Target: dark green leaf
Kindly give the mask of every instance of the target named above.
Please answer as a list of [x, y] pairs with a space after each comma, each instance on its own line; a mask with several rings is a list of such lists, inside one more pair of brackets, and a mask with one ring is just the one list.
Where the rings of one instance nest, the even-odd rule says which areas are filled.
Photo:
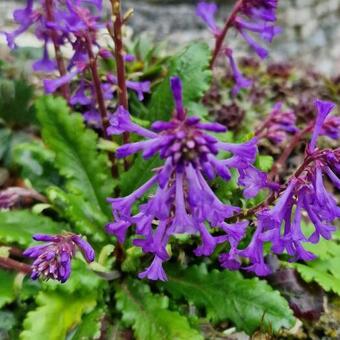
[[117, 288], [116, 297], [118, 310], [122, 312], [123, 316], [123, 320], [127, 326], [132, 326], [137, 339], [146, 340], [170, 340], [177, 339], [190, 340], [203, 339], [196, 329], [191, 328], [186, 318], [178, 313], [168, 310], [168, 297], [152, 294], [148, 286], [138, 281], [131, 281]]
[[238, 272], [220, 271], [214, 270], [208, 273], [203, 265], [201, 267], [195, 266], [181, 271], [175, 268], [168, 270], [169, 281], [161, 285], [167, 290], [176, 298], [183, 298], [199, 307], [206, 309], [208, 319], [216, 322], [230, 320], [235, 324], [238, 329], [243, 330], [249, 334], [253, 333], [257, 328], [264, 327], [276, 331], [283, 327], [289, 328], [294, 325], [294, 319], [286, 301], [278, 292], [273, 290], [267, 283], [256, 278], [252, 279], [244, 279]]
[[15, 298], [14, 283], [15, 273], [7, 271], [0, 269], [0, 308], [1, 308], [6, 304], [12, 302]]

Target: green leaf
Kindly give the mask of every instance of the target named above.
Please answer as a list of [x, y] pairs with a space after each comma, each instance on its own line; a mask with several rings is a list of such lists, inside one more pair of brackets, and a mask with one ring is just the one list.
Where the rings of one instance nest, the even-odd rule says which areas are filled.
[[168, 310], [168, 297], [152, 294], [148, 286], [138, 281], [130, 281], [117, 288], [116, 296], [117, 304], [117, 309], [123, 313], [123, 322], [128, 326], [132, 326], [137, 339], [148, 340], [168, 339], [169, 340], [177, 339], [190, 340], [203, 339], [196, 329], [191, 328], [186, 318], [178, 313]]
[[15, 297], [14, 282], [15, 277], [15, 273], [7, 271], [0, 269], [0, 283], [1, 281], [0, 288], [0, 308], [1, 308], [6, 304], [11, 302], [14, 301]]
[[[305, 243], [304, 248], [319, 257], [318, 258], [305, 264], [299, 263], [289, 264], [298, 270], [302, 277], [307, 282], [316, 281], [325, 291], [332, 291], [340, 296], [340, 274], [339, 270], [340, 262], [340, 245], [338, 240], [326, 240], [322, 239], [318, 244], [313, 244]], [[305, 230], [310, 226], [306, 225]]]
[[[104, 153], [100, 153], [96, 149], [98, 138], [95, 132], [85, 127], [82, 116], [77, 113], [70, 114], [69, 110], [65, 101], [60, 98], [45, 97], [38, 100], [37, 105], [37, 111], [38, 119], [42, 127], [42, 135], [44, 141], [47, 145], [56, 154], [55, 165], [66, 180], [65, 186], [67, 194], [70, 194], [69, 200], [71, 204], [75, 201], [74, 198], [76, 196], [77, 206], [77, 213], [81, 212], [85, 215], [90, 204], [96, 220], [92, 227], [92, 233], [99, 238], [103, 238], [103, 225], [111, 216], [110, 208], [105, 199], [112, 194], [114, 183], [111, 177], [108, 158]], [[76, 223], [77, 216], [71, 220]]]
[[142, 156], [138, 155], [128, 171], [124, 172], [120, 177], [120, 183], [121, 193], [123, 197], [131, 193], [150, 179], [153, 175], [153, 169], [159, 167], [162, 163], [160, 159], [156, 156], [148, 160], [143, 160]]
[[47, 195], [49, 199], [53, 204], [55, 209], [59, 212], [59, 214], [71, 222], [76, 232], [83, 234], [90, 235], [94, 241], [103, 241], [106, 237], [103, 226], [107, 223], [107, 218], [93, 206], [88, 202], [83, 200], [82, 196], [78, 194], [67, 193], [57, 187], [50, 187], [47, 191]]
[[34, 120], [34, 111], [31, 105], [31, 101], [33, 94], [33, 86], [23, 79], [12, 80], [8, 79], [0, 79], [0, 117], [4, 119], [9, 125], [20, 125], [31, 124]]
[[264, 326], [271, 330], [277, 331], [284, 327], [289, 328], [294, 325], [294, 319], [286, 301], [278, 292], [273, 290], [267, 283], [256, 278], [252, 279], [245, 279], [238, 272], [220, 271], [215, 270], [208, 272], [203, 264], [201, 267], [194, 266], [181, 271], [175, 268], [167, 269], [169, 280], [170, 281], [160, 284], [176, 298], [183, 298], [200, 308], [205, 308], [208, 319], [217, 322], [231, 320], [239, 330], [243, 330], [249, 334], [251, 334], [257, 329]]
[[[316, 281], [324, 290], [328, 291], [332, 291], [340, 296], [340, 279], [339, 275], [335, 276], [334, 272], [330, 272], [331, 264], [327, 261], [318, 260], [314, 260], [313, 262], [307, 265], [296, 263], [293, 265], [298, 271], [303, 279], [307, 282]], [[337, 268], [333, 268], [338, 271], [339, 269], [339, 264], [340, 262], [337, 258]]]
[[211, 77], [211, 71], [209, 70], [210, 50], [207, 44], [203, 43], [193, 43], [186, 48], [180, 53], [169, 59], [168, 64], [168, 74], [165, 78], [153, 93], [149, 107], [149, 114], [146, 118], [151, 121], [158, 120], [168, 120], [170, 117], [174, 107], [172, 93], [170, 87], [170, 77], [175, 76], [179, 76], [183, 83], [183, 97], [184, 105], [190, 107], [191, 103], [199, 101], [205, 92], [209, 89]]
[[274, 160], [272, 156], [268, 155], [258, 155], [257, 159], [256, 160], [255, 166], [261, 170], [265, 172], [266, 172], [270, 171], [273, 165]]
[[49, 186], [61, 184], [61, 179], [57, 171], [54, 166], [55, 154], [44, 146], [40, 141], [31, 141], [33, 142], [19, 144], [14, 147], [13, 152], [13, 163], [21, 168], [21, 177], [24, 179], [28, 179], [34, 188], [43, 193]]
[[83, 318], [81, 323], [75, 332], [70, 338], [70, 340], [89, 340], [89, 339], [93, 340], [100, 339], [101, 335], [101, 332], [102, 322], [105, 315], [103, 310], [101, 309], [95, 309], [95, 310], [88, 314]]
[[64, 230], [68, 229], [64, 224], [56, 222], [47, 217], [40, 215], [36, 215], [28, 210], [19, 210], [15, 211], [0, 211], [0, 242], [3, 242], [7, 244], [15, 243], [26, 248], [32, 244], [32, 236], [37, 233], [48, 234], [57, 234]]
[[38, 305], [36, 309], [28, 313], [23, 323], [24, 329], [20, 336], [20, 340], [57, 340], [66, 339], [67, 334], [81, 322], [82, 314], [92, 311], [96, 304], [95, 296], [90, 294], [80, 297], [73, 295], [64, 295], [51, 292], [48, 293], [40, 292], [37, 297], [36, 301]]

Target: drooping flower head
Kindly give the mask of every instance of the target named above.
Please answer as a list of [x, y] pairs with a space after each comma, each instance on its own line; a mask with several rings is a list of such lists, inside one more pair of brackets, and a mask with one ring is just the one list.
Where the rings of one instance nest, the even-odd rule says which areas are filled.
[[48, 244], [35, 246], [27, 249], [24, 253], [24, 255], [35, 259], [32, 265], [32, 270], [31, 277], [34, 281], [40, 277], [46, 280], [50, 279], [59, 281], [62, 283], [66, 282], [70, 276], [71, 272], [71, 262], [77, 250], [79, 249], [88, 263], [93, 262], [95, 257], [95, 252], [89, 243], [84, 240], [81, 236], [73, 234], [57, 235], [49, 235], [37, 234], [33, 236], [33, 240], [44, 242]]
[[[340, 147], [334, 150], [330, 149], [321, 150], [316, 148], [316, 142], [326, 118], [334, 107], [334, 103], [317, 100], [316, 105], [318, 114], [311, 141], [307, 150], [304, 162], [289, 181], [286, 187], [281, 193], [275, 205], [271, 208], [265, 208], [257, 213], [257, 227], [249, 246], [242, 250], [234, 249], [232, 259], [228, 254], [223, 254], [220, 259], [223, 266], [229, 268], [230, 262], [234, 267], [234, 262], [246, 257], [250, 263], [245, 269], [252, 271], [259, 275], [268, 275], [270, 271], [264, 260], [263, 248], [265, 242], [271, 243], [271, 250], [277, 254], [286, 253], [291, 256], [292, 261], [300, 260], [309, 261], [315, 258], [312, 253], [304, 249], [304, 243], [316, 243], [322, 238], [329, 240], [335, 230], [334, 222], [340, 218], [340, 208], [333, 194], [327, 190], [323, 180], [327, 178], [336, 188], [340, 189]], [[310, 235], [306, 235], [302, 227], [303, 215], [307, 215], [315, 229]], [[228, 255], [228, 263], [224, 258]]]
[[[136, 237], [134, 244], [142, 248], [145, 253], [152, 253], [155, 257], [150, 267], [139, 276], [155, 280], [164, 280], [166, 277], [161, 264], [169, 258], [166, 247], [171, 235], [184, 233], [200, 235], [202, 243], [195, 251], [196, 256], [211, 255], [218, 243], [229, 241], [235, 248], [244, 233], [248, 222], [242, 222], [235, 225], [227, 225], [224, 220], [241, 209], [223, 203], [215, 194], [207, 181], [218, 176], [227, 181], [231, 179], [231, 167], [240, 173], [239, 183], [248, 185], [247, 178], [256, 178], [254, 185], [246, 192], [246, 196], [253, 197], [263, 188], [267, 186], [266, 177], [251, 165], [255, 160], [257, 150], [255, 138], [243, 144], [222, 143], [210, 133], [225, 133], [225, 127], [217, 123], [202, 122], [200, 118], [193, 116], [188, 116], [182, 100], [182, 85], [179, 78], [175, 77], [170, 80], [175, 104], [174, 117], [169, 121], [158, 121], [152, 124], [151, 130], [140, 127], [133, 122], [128, 112], [120, 107], [111, 119], [111, 125], [106, 132], [110, 134], [119, 134], [125, 131], [136, 133], [146, 139], [121, 146], [116, 152], [117, 158], [123, 158], [141, 151], [144, 158], [148, 159], [157, 155], [165, 164], [157, 169], [153, 177], [127, 197], [109, 199], [113, 210], [114, 222], [107, 225], [106, 231], [116, 236], [120, 242], [124, 241], [128, 229], [134, 224]], [[139, 206], [137, 214], [132, 214], [133, 208], [151, 189], [155, 190], [144, 204]], [[219, 228], [222, 236], [211, 236], [209, 227]], [[221, 152], [228, 153], [232, 156], [223, 160], [218, 157]]]
[[296, 134], [299, 130], [296, 126], [296, 116], [294, 112], [289, 110], [282, 110], [282, 103], [278, 101], [274, 106], [272, 110], [267, 119], [261, 127], [255, 134], [260, 138], [266, 138], [275, 144], [279, 144], [287, 140], [289, 134], [293, 134], [292, 135]]

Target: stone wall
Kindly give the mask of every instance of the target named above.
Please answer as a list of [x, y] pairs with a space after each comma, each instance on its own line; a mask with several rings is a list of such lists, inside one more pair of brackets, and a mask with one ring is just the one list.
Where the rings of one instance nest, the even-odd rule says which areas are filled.
[[[280, 24], [284, 30], [282, 35], [276, 39], [271, 49], [271, 57], [275, 60], [293, 59], [313, 65], [319, 70], [329, 74], [340, 74], [340, 0], [279, 0], [279, 18]], [[195, 16], [195, 0], [174, 0], [170, 1], [162, 0], [122, 0], [124, 8], [135, 8], [135, 15], [129, 22], [135, 32], [143, 32], [153, 39], [167, 42], [170, 49], [175, 47], [193, 40], [202, 39], [213, 42], [207, 30]], [[10, 12], [18, 5], [18, 1], [0, 0], [0, 27], [10, 25]], [[221, 2], [220, 19], [221, 23], [227, 16], [234, 1], [230, 0], [222, 0]], [[229, 43], [241, 53], [245, 51], [245, 44], [236, 38], [234, 34], [229, 34]], [[32, 36], [26, 35], [24, 44], [36, 44]]]

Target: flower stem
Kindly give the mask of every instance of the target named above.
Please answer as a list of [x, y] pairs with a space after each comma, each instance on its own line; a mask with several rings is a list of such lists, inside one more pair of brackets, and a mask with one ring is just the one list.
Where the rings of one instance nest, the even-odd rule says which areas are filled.
[[229, 17], [225, 23], [224, 27], [220, 34], [216, 37], [216, 41], [210, 64], [210, 65], [211, 70], [214, 66], [216, 60], [222, 48], [224, 40], [228, 32], [234, 21], [236, 16], [241, 8], [242, 5], [244, 0], [238, 0], [234, 6], [231, 13]]
[[18, 261], [8, 258], [4, 257], [0, 257], [0, 267], [8, 269], [13, 270], [27, 274], [29, 274], [31, 271], [31, 267], [28, 265]]
[[97, 66], [97, 61], [92, 49], [92, 41], [90, 35], [87, 33], [85, 37], [87, 46], [87, 51], [89, 58], [89, 64], [93, 82], [98, 106], [99, 112], [100, 113], [103, 127], [103, 132], [106, 139], [107, 137], [107, 128], [109, 125], [108, 117], [106, 108], [105, 101], [101, 85], [101, 82]]
[[[121, 4], [120, 0], [110, 0], [112, 9], [113, 19], [113, 27], [110, 25], [107, 26], [109, 32], [114, 42], [115, 48], [115, 56], [117, 73], [118, 87], [118, 97], [119, 105], [123, 106], [128, 111], [128, 97], [126, 83], [126, 79], [125, 66], [123, 45], [122, 34], [122, 30], [123, 20], [121, 14]], [[124, 144], [129, 143], [129, 134], [124, 132], [123, 136], [123, 140]]]
[[312, 130], [315, 122], [311, 122], [313, 123], [309, 124], [302, 130], [294, 136], [289, 144], [284, 150], [284, 151], [278, 160], [274, 164], [268, 176], [270, 180], [276, 178], [283, 168], [289, 157], [298, 144], [305, 138], [306, 134]]
[[[51, 29], [50, 32], [51, 38], [54, 46], [55, 54], [56, 61], [60, 76], [62, 76], [66, 75], [67, 71], [65, 65], [62, 53], [59, 45], [58, 40], [57, 32], [53, 29]], [[54, 22], [55, 20], [53, 12], [53, 0], [45, 0], [45, 4], [47, 20], [51, 22]], [[69, 85], [65, 84], [61, 86], [61, 92], [64, 98], [68, 101], [70, 96], [70, 92]]]

